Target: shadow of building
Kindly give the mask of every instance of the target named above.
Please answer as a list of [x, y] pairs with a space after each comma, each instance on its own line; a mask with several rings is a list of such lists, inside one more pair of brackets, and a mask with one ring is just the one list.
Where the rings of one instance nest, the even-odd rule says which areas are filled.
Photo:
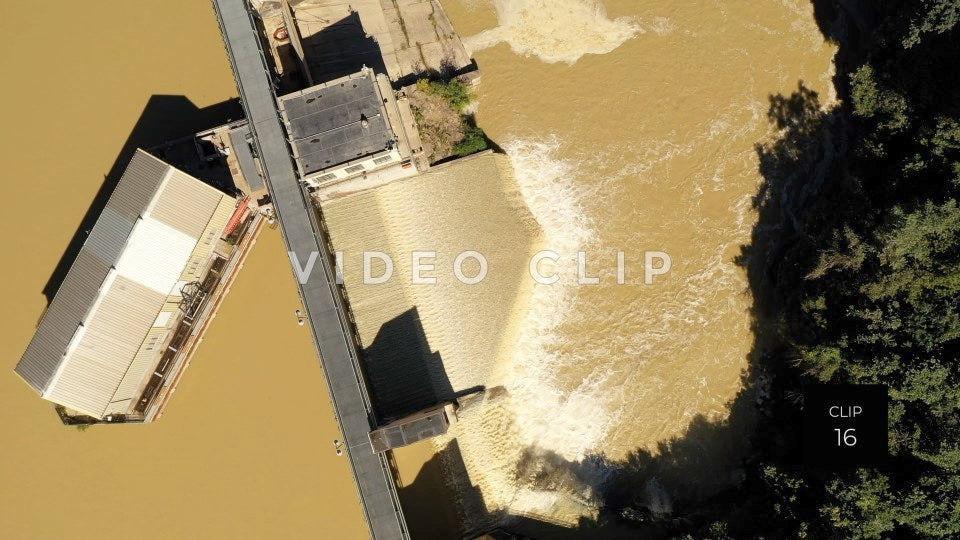
[[379, 44], [364, 31], [358, 12], [353, 11], [349, 16], [334, 22], [317, 33], [304, 37], [303, 41], [305, 57], [314, 81], [321, 82], [327, 81], [358, 72], [364, 66], [372, 68], [376, 73], [387, 74]]
[[354, 10], [350, 15], [334, 22], [315, 33], [301, 38], [305, 61], [310, 72], [310, 79], [301, 73], [302, 68], [291, 43], [282, 44], [277, 48], [283, 75], [280, 79], [279, 96], [308, 87], [308, 82], [311, 78], [315, 85], [359, 72], [365, 66], [371, 68], [378, 74], [387, 74], [380, 47], [374, 38], [366, 33], [358, 13]]
[[362, 351], [361, 362], [371, 395], [377, 422], [382, 424], [440, 403], [453, 400], [459, 396], [477, 389], [471, 389], [460, 392], [455, 391], [447, 375], [439, 352], [431, 351], [417, 308], [412, 308], [383, 325], [370, 345]]
[[408, 485], [399, 484], [399, 495], [412, 538], [459, 539], [463, 538], [506, 539], [568, 539], [575, 540], [599, 538], [619, 539], [658, 538], [654, 528], [643, 528], [610, 522], [602, 523], [584, 518], [573, 528], [543, 520], [538, 517], [488, 509], [482, 491], [471, 482], [457, 440], [452, 440], [423, 465], [414, 480]]
[[58, 290], [93, 226], [103, 210], [132, 156], [137, 148], [149, 149], [169, 141], [182, 138], [205, 129], [243, 118], [243, 113], [238, 99], [232, 99], [202, 108], [198, 107], [184, 95], [153, 95], [149, 99], [108, 172], [104, 176], [104, 182], [92, 201], [77, 229], [42, 291], [49, 303]]
[[[424, 463], [414, 479], [407, 485], [403, 485], [397, 478], [398, 493], [412, 538], [462, 539], [461, 525], [457, 511], [457, 505], [467, 501], [482, 509], [483, 497], [479, 490], [471, 485], [456, 440], [454, 440]], [[448, 479], [464, 484], [456, 487], [459, 495], [455, 495], [448, 485]]]

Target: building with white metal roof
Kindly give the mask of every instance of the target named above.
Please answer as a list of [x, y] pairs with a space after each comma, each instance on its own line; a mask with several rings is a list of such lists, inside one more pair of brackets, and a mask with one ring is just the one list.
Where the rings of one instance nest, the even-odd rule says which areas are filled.
[[214, 250], [237, 204], [235, 199], [141, 150], [137, 150], [50, 304], [15, 371], [44, 398], [94, 418], [131, 413], [155, 367], [178, 319], [183, 286], [201, 281], [214, 257]]

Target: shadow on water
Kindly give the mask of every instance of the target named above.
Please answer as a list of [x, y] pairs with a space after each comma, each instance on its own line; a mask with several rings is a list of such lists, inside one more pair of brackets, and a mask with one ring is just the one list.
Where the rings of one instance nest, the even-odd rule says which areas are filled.
[[152, 95], [148, 101], [119, 152], [111, 168], [104, 176], [104, 183], [96, 194], [56, 267], [42, 291], [49, 303], [57, 291], [97, 219], [100, 215], [132, 156], [137, 148], [148, 149], [172, 140], [187, 136], [205, 129], [243, 118], [242, 108], [236, 98], [202, 108], [198, 107], [184, 95]]
[[447, 402], [483, 390], [483, 386], [455, 389], [448, 378], [440, 353], [431, 350], [416, 308], [412, 308], [384, 324], [380, 329], [372, 343], [362, 351], [361, 360], [365, 376], [371, 394], [377, 421], [382, 424], [440, 403]]
[[[504, 513], [489, 514], [480, 489], [471, 484], [457, 441], [453, 440], [423, 465], [415, 479], [409, 484], [400, 486], [399, 495], [412, 538], [449, 539], [472, 538], [480, 534], [489, 534], [493, 538], [517, 538], [558, 539], [597, 538], [599, 534], [608, 539], [635, 539], [638, 531], [634, 527], [612, 526], [598, 528], [595, 523], [583, 522], [581, 528], [573, 529], [529, 516], [511, 515]], [[458, 520], [457, 510], [471, 517], [471, 521], [477, 523], [477, 515], [487, 526], [468, 531], [458, 530], [462, 525]], [[455, 507], [453, 503], [454, 497], [460, 508]]]
[[[457, 512], [447, 479], [458, 482], [468, 478], [456, 440], [432, 456], [430, 460], [423, 464], [415, 479], [410, 484], [402, 485], [398, 477], [398, 493], [412, 538], [454, 539], [460, 538]], [[463, 488], [467, 490], [460, 499], [466, 501], [482, 500], [482, 494], [467, 481], [463, 486], [457, 486], [458, 491]]]

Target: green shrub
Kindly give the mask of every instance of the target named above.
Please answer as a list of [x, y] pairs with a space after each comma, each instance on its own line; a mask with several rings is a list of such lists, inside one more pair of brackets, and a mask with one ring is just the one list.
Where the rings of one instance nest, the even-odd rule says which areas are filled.
[[484, 133], [481, 128], [469, 126], [466, 129], [464, 138], [454, 146], [453, 151], [459, 156], [464, 156], [484, 150], [488, 147], [487, 141]]

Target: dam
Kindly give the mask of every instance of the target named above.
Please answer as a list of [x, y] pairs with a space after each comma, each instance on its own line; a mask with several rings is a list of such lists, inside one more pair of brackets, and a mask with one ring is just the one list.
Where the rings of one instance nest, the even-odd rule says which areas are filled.
[[[418, 525], [418, 517], [437, 523], [439, 505], [450, 503], [452, 530], [486, 530], [490, 513], [501, 527], [544, 538], [509, 523], [510, 516], [537, 516], [570, 524], [595, 512], [591, 492], [608, 470], [584, 469], [602, 451], [617, 465], [639, 452], [672, 442], [679, 467], [662, 469], [658, 480], [671, 499], [695, 488], [699, 476], [719, 485], [732, 475], [724, 460], [726, 438], [684, 437], [689, 425], [701, 436], [721, 432], [751, 345], [748, 284], [733, 262], [756, 220], [750, 205], [759, 181], [754, 145], [767, 135], [768, 95], [789, 95], [800, 79], [828, 97], [833, 46], [819, 34], [810, 3], [682, 5], [601, 0], [608, 11], [584, 13], [587, 0], [477, 2], [473, 0], [442, 0], [444, 8], [484, 69], [476, 116], [517, 180], [491, 183], [493, 163], [474, 161], [469, 176], [434, 167], [434, 173], [324, 202], [323, 231], [345, 258], [347, 305], [359, 333], [361, 362], [368, 347], [391, 353], [406, 328], [420, 326], [425, 337], [421, 350], [445, 370], [453, 391], [485, 383], [487, 402], [463, 405], [448, 437], [392, 451], [405, 523], [412, 537], [441, 538]], [[300, 302], [283, 239], [272, 226], [266, 226], [258, 244], [161, 423], [141, 428], [66, 429], [49, 421], [50, 405], [32, 397], [15, 376], [5, 389], [8, 433], [19, 443], [9, 448], [5, 537], [96, 537], [105, 527], [119, 535], [220, 537], [325, 534], [344, 538], [370, 536], [355, 493], [352, 463], [328, 444], [341, 434], [310, 339], [292, 316]], [[40, 39], [31, 54], [10, 54], [7, 61], [32, 84], [6, 87], [9, 124], [5, 146], [13, 176], [33, 180], [11, 183], [9, 250], [24, 260], [7, 268], [11, 303], [5, 321], [7, 358], [22, 352], [43, 302], [38, 293], [52, 266], [121, 141], [149, 146], [214, 124], [186, 124], [190, 108], [165, 106], [172, 94], [199, 109], [238, 95], [210, 4], [150, 1], [121, 10], [39, 5], [10, 11], [9, 51], [51, 31], [88, 63], [62, 66], [79, 91], [62, 93], [63, 72], [36, 56], [57, 57], [55, 42]], [[608, 287], [607, 272], [598, 286], [563, 292], [563, 288], [522, 291], [526, 266], [512, 261], [537, 246], [537, 224], [551, 249], [586, 241], [594, 251], [642, 246], [669, 251], [676, 263], [669, 280], [651, 287]], [[439, 285], [415, 288], [406, 280], [363, 289], [358, 253], [370, 248], [396, 254], [426, 247], [438, 251]], [[309, 30], [337, 24], [304, 50], [325, 52], [311, 66], [334, 74], [344, 52], [336, 43], [355, 18], [304, 13], [319, 0], [292, 1]], [[490, 257], [491, 275], [465, 299], [449, 271], [452, 255], [468, 247]], [[118, 485], [148, 485], [137, 501], [177, 519], [146, 529], [137, 513], [103, 512], [130, 502]], [[40, 99], [63, 104], [54, 115], [14, 105]], [[355, 9], [374, 3], [404, 6], [405, 0], [353, 0]], [[393, 37], [363, 24], [382, 49]], [[528, 207], [532, 216], [511, 220], [507, 209]], [[409, 48], [396, 50], [415, 58], [419, 51], [412, 33]], [[462, 470], [447, 470], [448, 456], [461, 457]], [[258, 168], [255, 148], [239, 166]], [[570, 497], [586, 504], [574, 514], [565, 503]], [[243, 149], [248, 129], [229, 135]], [[263, 18], [267, 41], [279, 29]], [[84, 32], [82, 28], [112, 28], [123, 32]], [[124, 139], [140, 108], [144, 117]], [[402, 28], [392, 43], [407, 44]], [[408, 274], [407, 256], [395, 275]], [[128, 47], [134, 25], [138, 47]], [[72, 144], [79, 129], [85, 144]], [[61, 519], [47, 519], [53, 506]], [[663, 504], [658, 490], [650, 503]]]

